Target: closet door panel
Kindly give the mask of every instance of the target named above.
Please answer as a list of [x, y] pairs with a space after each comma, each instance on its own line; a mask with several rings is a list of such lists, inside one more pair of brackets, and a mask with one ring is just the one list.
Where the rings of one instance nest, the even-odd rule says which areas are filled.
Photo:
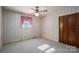
[[77, 13], [76, 16], [76, 42], [75, 40], [76, 47], [79, 47], [79, 13]]
[[76, 29], [75, 31], [76, 25], [75, 21], [76, 22], [75, 14], [71, 14], [73, 15], [69, 15], [69, 20], [68, 18], [69, 22], [69, 44], [74, 46], [75, 42], [76, 34]]
[[69, 43], [69, 28], [68, 24], [69, 26], [68, 19], [69, 17], [68, 16], [64, 16], [63, 22], [64, 20], [63, 24], [63, 28], [64, 36], [64, 43], [67, 44]]
[[63, 36], [64, 32], [63, 31], [63, 16], [61, 17], [59, 17], [59, 42], [61, 42], [61, 43], [65, 41], [62, 39], [64, 39]]

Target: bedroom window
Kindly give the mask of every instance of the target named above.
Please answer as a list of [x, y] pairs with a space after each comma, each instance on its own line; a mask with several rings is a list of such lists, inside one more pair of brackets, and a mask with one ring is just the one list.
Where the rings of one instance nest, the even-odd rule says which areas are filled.
[[21, 16], [21, 27], [24, 29], [28, 29], [32, 27], [32, 18], [30, 17], [25, 16]]

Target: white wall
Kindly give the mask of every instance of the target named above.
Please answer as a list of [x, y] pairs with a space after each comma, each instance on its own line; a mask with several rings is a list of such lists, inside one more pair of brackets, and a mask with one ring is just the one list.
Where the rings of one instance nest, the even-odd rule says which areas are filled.
[[[47, 16], [43, 18], [41, 22], [42, 22], [42, 33], [41, 33], [44, 38], [45, 36], [45, 38], [53, 40], [57, 42], [59, 41], [59, 24], [58, 26], [59, 22], [57, 21], [59, 21], [58, 17], [64, 15], [70, 14], [74, 13], [79, 12], [79, 7], [66, 7], [66, 6], [63, 8], [59, 7], [55, 10], [57, 11], [52, 11], [51, 14], [50, 14]], [[59, 8], [59, 9], [58, 10], [58, 8]]]
[[0, 50], [2, 46], [2, 8], [0, 6]]
[[40, 19], [36, 17], [32, 16], [29, 17], [32, 17], [32, 28], [28, 29], [26, 30], [28, 31], [25, 31], [20, 28], [20, 24], [21, 16], [25, 15], [23, 16], [30, 16], [28, 15], [22, 14], [18, 12], [9, 11], [7, 10], [3, 10], [3, 17], [4, 29], [3, 27], [4, 31], [3, 29], [4, 33], [3, 31], [4, 38], [3, 42], [6, 43], [17, 41], [31, 38], [36, 37], [40, 37]]

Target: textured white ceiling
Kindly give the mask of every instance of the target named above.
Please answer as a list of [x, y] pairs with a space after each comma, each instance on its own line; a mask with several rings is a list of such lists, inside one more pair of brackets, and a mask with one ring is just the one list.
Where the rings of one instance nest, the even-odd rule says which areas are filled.
[[[36, 6], [3, 6], [3, 8], [11, 10], [20, 12], [28, 14], [31, 14], [35, 12], [30, 8], [34, 8]], [[60, 10], [64, 8], [69, 8], [74, 6], [40, 6], [39, 9], [42, 10], [47, 9], [48, 11], [48, 13], [54, 12]], [[44, 14], [43, 12], [42, 14]]]

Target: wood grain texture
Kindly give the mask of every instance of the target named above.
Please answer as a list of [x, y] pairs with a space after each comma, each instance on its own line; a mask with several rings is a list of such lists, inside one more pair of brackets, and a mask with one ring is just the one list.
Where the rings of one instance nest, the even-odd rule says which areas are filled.
[[[74, 46], [79, 47], [79, 13], [74, 13], [76, 14], [72, 14], [59, 17], [59, 42], [63, 42], [62, 43]], [[62, 29], [60, 25], [61, 23], [62, 25]], [[62, 23], [63, 23], [64, 24], [62, 24]], [[60, 30], [60, 28], [61, 28], [61, 29]]]

